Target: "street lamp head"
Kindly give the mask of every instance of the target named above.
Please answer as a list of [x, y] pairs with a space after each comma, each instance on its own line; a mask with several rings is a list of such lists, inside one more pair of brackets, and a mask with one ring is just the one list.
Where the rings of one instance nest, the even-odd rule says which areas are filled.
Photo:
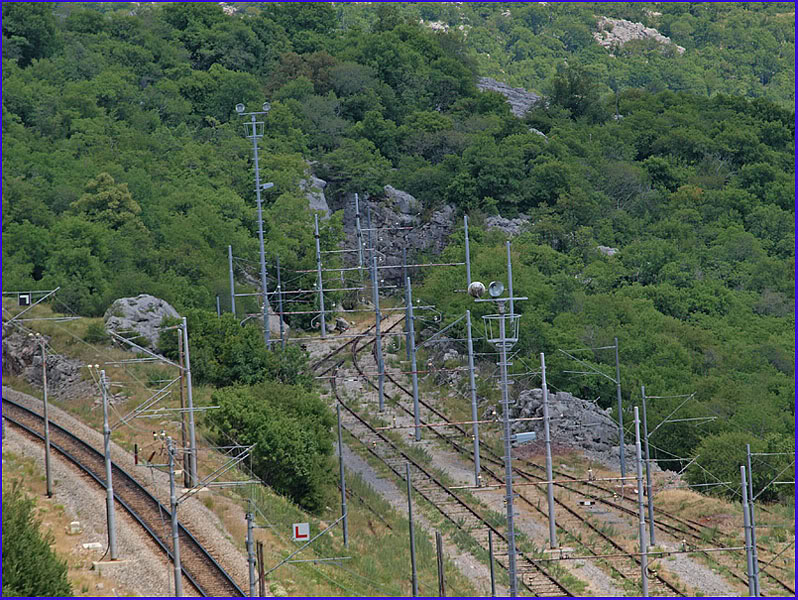
[[245, 109], [245, 108], [244, 104], [240, 103], [238, 103], [235, 107], [236, 112], [239, 114], [240, 114], [244, 113]]
[[491, 297], [498, 298], [502, 294], [504, 290], [504, 286], [502, 282], [498, 281], [494, 281], [489, 284], [488, 291]]
[[269, 111], [271, 107], [269, 102], [264, 102], [262, 106], [262, 110], [265, 112], [267, 112]]
[[472, 281], [468, 288], [468, 292], [472, 297], [476, 298], [480, 298], [484, 294], [485, 288], [484, 284], [478, 281]]

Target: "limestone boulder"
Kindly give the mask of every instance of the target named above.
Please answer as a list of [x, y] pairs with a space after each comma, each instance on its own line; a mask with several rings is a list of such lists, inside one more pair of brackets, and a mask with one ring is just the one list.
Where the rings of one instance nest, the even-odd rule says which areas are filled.
[[384, 190], [385, 196], [392, 210], [400, 215], [400, 219], [404, 222], [411, 222], [418, 214], [420, 210], [420, 205], [417, 199], [409, 193], [396, 189], [389, 185], [385, 185]]
[[103, 316], [106, 330], [127, 337], [134, 334], [144, 341], [141, 345], [154, 349], [157, 345], [161, 324], [165, 317], [179, 318], [177, 311], [165, 301], [148, 294], [141, 294], [135, 297], [120, 298], [114, 301]]

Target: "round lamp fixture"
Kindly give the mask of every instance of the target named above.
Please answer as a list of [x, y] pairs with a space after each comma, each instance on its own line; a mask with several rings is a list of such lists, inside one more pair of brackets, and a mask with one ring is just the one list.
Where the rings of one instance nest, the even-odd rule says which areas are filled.
[[236, 113], [242, 114], [245, 110], [245, 108], [244, 104], [240, 103], [235, 106]]
[[473, 281], [469, 286], [467, 291], [472, 297], [476, 298], [480, 298], [484, 293], [486, 289], [484, 284], [478, 281]]
[[491, 297], [496, 298], [500, 296], [504, 291], [504, 285], [499, 281], [494, 281], [489, 284], [488, 291]]

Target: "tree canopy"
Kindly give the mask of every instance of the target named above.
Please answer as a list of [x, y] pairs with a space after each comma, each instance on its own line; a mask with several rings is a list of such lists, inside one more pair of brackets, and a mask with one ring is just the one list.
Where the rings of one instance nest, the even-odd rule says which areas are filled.
[[[767, 447], [782, 447], [794, 431], [794, 9], [787, 3], [409, 3], [376, 7], [366, 4], [235, 3], [236, 15], [213, 3], [6, 3], [3, 8], [3, 279], [7, 289], [62, 288], [58, 298], [77, 314], [98, 315], [117, 297], [149, 292], [184, 310], [212, 311], [217, 294], [228, 309], [227, 246], [233, 247], [238, 275], [255, 274], [258, 252], [252, 147], [234, 107], [240, 101], [251, 110], [271, 101], [260, 149], [261, 177], [276, 184], [263, 194], [266, 251], [270, 265], [277, 255], [299, 289], [312, 289], [315, 258], [313, 221], [299, 183], [313, 172], [330, 181], [324, 193], [336, 207], [352, 192], [379, 194], [386, 183], [412, 193], [428, 212], [447, 202], [473, 217], [474, 270], [485, 275], [503, 268], [501, 236], [480, 227], [487, 215], [528, 216], [530, 228], [515, 241], [517, 288], [529, 296], [520, 350], [530, 356], [543, 350], [552, 356], [552, 383], [609, 405], [614, 392], [600, 382], [568, 379], [557, 348], [604, 345], [620, 337], [626, 407], [637, 402], [639, 384], [661, 394], [697, 392], [691, 415], [720, 417], [700, 428], [661, 429], [657, 452], [683, 454], [726, 447], [725, 433], [752, 434]], [[197, 368], [210, 384], [233, 386], [260, 384], [262, 371], [286, 384], [300, 382], [298, 373], [258, 349], [256, 331], [197, 311]], [[645, 39], [606, 49], [594, 40], [600, 15], [652, 26], [687, 50]], [[477, 74], [540, 92], [543, 98], [523, 119], [514, 116], [501, 95], [476, 89]], [[466, 308], [450, 271], [430, 274], [424, 289], [449, 316]], [[321, 250], [336, 250], [342, 235], [341, 214], [321, 222]], [[673, 409], [667, 402], [651, 406], [653, 423]], [[449, 252], [455, 263], [463, 248], [456, 233]], [[295, 304], [297, 312], [314, 310], [313, 299]], [[308, 326], [311, 316], [295, 315], [290, 324]], [[590, 361], [607, 367], [609, 357], [595, 354]], [[618, 249], [612, 257], [596, 251], [598, 245]], [[246, 299], [244, 310], [257, 312], [257, 300]]]

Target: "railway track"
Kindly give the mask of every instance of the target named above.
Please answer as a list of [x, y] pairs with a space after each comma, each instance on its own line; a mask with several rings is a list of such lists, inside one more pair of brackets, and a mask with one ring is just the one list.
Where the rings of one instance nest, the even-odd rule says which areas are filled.
[[[559, 527], [577, 539], [581, 538], [574, 529], [578, 527], [586, 527], [598, 538], [610, 547], [611, 552], [624, 554], [628, 551], [618, 544], [598, 527], [586, 521], [577, 511], [560, 500], [555, 499], [558, 505], [568, 516], [570, 531], [560, 519]], [[639, 579], [640, 567], [640, 560], [635, 557], [614, 557], [606, 561], [612, 563], [612, 568], [624, 579], [634, 582]], [[481, 470], [493, 480], [503, 485], [504, 479], [502, 472], [504, 463], [502, 457], [497, 456], [485, 447], [483, 451], [494, 468], [487, 467], [483, 460]], [[683, 595], [672, 583], [658, 574], [653, 574], [650, 578], [650, 594], [655, 595]], [[463, 455], [470, 456], [470, 450], [461, 445], [450, 436], [445, 435], [435, 427], [429, 427], [433, 432]], [[530, 500], [526, 494], [518, 493], [518, 498], [528, 507], [547, 518], [547, 513], [540, 507], [540, 503]], [[448, 417], [419, 397], [419, 403], [443, 422], [449, 422]], [[357, 360], [357, 347], [352, 345], [354, 366], [371, 387], [376, 388], [375, 384], [365, 375]], [[401, 401], [386, 394], [386, 399], [392, 400], [398, 408], [409, 415], [413, 415], [412, 408]], [[386, 371], [386, 378], [399, 389], [412, 398], [412, 394]], [[468, 439], [470, 435], [459, 425], [449, 423], [444, 427], [453, 427], [463, 439]], [[583, 541], [586, 550], [594, 556], [607, 553], [601, 549], [598, 549]], [[540, 481], [541, 477], [515, 472], [529, 481]], [[486, 539], [477, 541], [487, 544]]]
[[[405, 464], [411, 463], [411, 484], [418, 493], [433, 506], [455, 527], [473, 537], [484, 547], [488, 528], [492, 531], [495, 538], [495, 555], [506, 555], [507, 541], [504, 535], [457, 494], [451, 490], [422, 465], [383, 434], [378, 431], [339, 397], [333, 383], [334, 392], [344, 411], [342, 415], [342, 427], [366, 447], [370, 453], [381, 461], [400, 479], [406, 479]], [[558, 597], [574, 595], [564, 586], [555, 580], [548, 572], [522, 553], [518, 553], [519, 579], [528, 590], [537, 596]], [[479, 530], [484, 530], [485, 540], [474, 534]], [[506, 568], [502, 560], [498, 558], [497, 563]]]
[[[606, 498], [615, 492], [596, 483], [586, 482], [573, 483], [577, 486], [586, 487], [592, 491], [577, 488], [565, 483], [556, 483], [556, 487], [581, 496], [637, 518], [637, 500], [630, 496], [618, 496], [619, 500], [633, 506], [625, 506]], [[659, 510], [655, 519], [655, 527], [678, 538], [687, 539], [697, 543], [705, 543], [702, 534], [708, 529], [703, 524]], [[566, 520], [558, 519], [558, 526], [574, 537], [574, 532], [570, 532], [563, 526], [567, 520], [573, 523], [581, 522], [607, 543], [616, 552], [627, 552], [596, 527], [585, 521], [581, 514], [555, 497], [556, 504], [564, 509], [567, 516]], [[503, 483], [503, 458], [492, 453], [487, 446], [483, 446], [481, 466], [483, 472], [499, 483]], [[448, 417], [420, 397], [418, 402], [432, 413], [438, 421], [448, 423], [445, 427], [454, 428], [458, 436], [468, 440], [472, 434], [459, 425], [449, 423]], [[780, 590], [795, 596], [795, 588], [763, 565], [759, 570]], [[668, 581], [657, 575], [652, 578], [656, 587], [651, 589], [655, 593], [683, 595]], [[464, 456], [471, 456], [471, 449], [458, 443], [450, 436], [443, 435], [438, 428], [430, 427], [432, 431]], [[513, 470], [520, 478], [529, 482], [546, 480], [541, 476], [514, 465]], [[631, 558], [636, 564], [636, 570], [614, 565], [615, 570], [625, 578], [633, 578], [639, 571], [639, 559]], [[386, 371], [386, 378], [408, 397], [412, 398], [412, 392], [405, 387]], [[538, 504], [530, 501], [522, 493], [518, 497], [528, 506], [547, 517]], [[728, 571], [733, 578], [747, 586], [747, 577], [741, 576], [734, 568]], [[577, 479], [567, 473], [556, 470], [552, 471], [558, 479]], [[397, 407], [412, 416], [412, 409], [407, 405], [395, 399]], [[540, 472], [545, 467], [529, 461], [522, 461]], [[771, 553], [758, 544], [758, 549], [764, 553], [760, 561], [766, 565], [764, 556]], [[500, 469], [498, 473], [485, 465], [486, 457], [488, 462]], [[704, 551], [703, 556], [714, 561], [719, 560]], [[366, 376], [362, 375], [372, 387], [376, 387]], [[617, 563], [622, 562], [616, 558], [609, 562]], [[590, 553], [597, 554], [593, 549], [587, 548]]]
[[[617, 501], [608, 499], [607, 494], [614, 494], [615, 491], [594, 483], [586, 482], [573, 483], [586, 489], [578, 489], [566, 483], [556, 484], [561, 488], [567, 490], [626, 514], [637, 517], [637, 508], [636, 499], [628, 496], [617, 496]], [[693, 520], [685, 519], [662, 510], [657, 510], [655, 514], [655, 527], [661, 531], [695, 544], [706, 543], [702, 533], [708, 531], [707, 527]], [[760, 573], [766, 576], [775, 587], [782, 591], [794, 596], [795, 592], [794, 587], [765, 566], [773, 554], [769, 549], [757, 544], [757, 548], [762, 554], [760, 558]], [[729, 573], [731, 577], [747, 586], [748, 582], [747, 578], [739, 574], [737, 570], [731, 569]], [[702, 555], [716, 562], [722, 562], [722, 558], [695, 550]], [[557, 472], [557, 479], [576, 479], [568, 474], [561, 472]], [[516, 467], [515, 471], [524, 476], [533, 476], [520, 467]], [[524, 461], [530, 466], [538, 470], [543, 468], [535, 463]], [[619, 503], [623, 502], [634, 506], [625, 506]]]
[[[554, 484], [559, 488], [637, 518], [637, 508], [636, 499], [629, 496], [617, 496], [618, 501], [608, 500], [607, 495], [615, 492], [596, 483], [574, 482], [574, 484], [560, 483]], [[654, 525], [662, 531], [683, 539], [704, 543], [702, 535], [707, 529], [703, 524], [658, 510]], [[586, 527], [609, 547], [611, 552], [622, 553], [627, 552], [591, 523], [585, 521], [581, 513], [555, 498], [558, 506], [565, 511], [566, 519], [558, 518], [558, 527], [577, 538], [583, 537], [565, 527], [568, 523]], [[631, 569], [618, 557], [608, 561], [614, 570], [626, 579], [639, 579], [639, 560], [633, 557], [625, 561], [633, 565]], [[486, 466], [486, 460], [497, 468], [503, 466], [503, 458], [492, 453], [487, 447], [483, 446], [482, 471], [494, 480], [503, 483], [503, 475]], [[650, 579], [651, 592], [658, 595], [684, 595], [672, 584], [655, 573]], [[447, 416], [420, 398], [420, 404], [434, 415], [437, 421], [448, 423], [442, 427], [455, 428], [457, 438], [470, 439], [470, 433], [458, 425], [450, 424]], [[461, 444], [435, 427], [429, 427], [433, 432], [460, 453], [470, 457], [472, 449]], [[794, 596], [794, 588], [762, 565], [761, 571], [781, 590]], [[350, 346], [353, 350], [353, 363], [362, 377], [373, 389], [378, 388], [364, 373], [357, 360], [356, 345], [350, 342], [336, 350], [335, 354]], [[541, 476], [516, 465], [513, 470], [519, 478], [531, 482], [545, 480]], [[520, 500], [529, 507], [547, 517], [538, 502], [532, 502], [523, 494], [519, 494]], [[407, 414], [412, 415], [412, 408], [386, 393], [386, 398]], [[397, 381], [386, 370], [386, 378], [407, 396], [412, 398], [412, 392]], [[733, 569], [729, 572], [735, 579], [747, 585], [747, 580]], [[566, 473], [554, 470], [557, 479], [577, 479]], [[529, 461], [520, 461], [527, 466], [539, 471], [543, 470], [542, 466]], [[597, 555], [600, 550], [586, 547], [587, 552]], [[362, 346], [361, 350], [373, 344], [372, 340]], [[768, 550], [758, 545], [764, 555]], [[624, 506], [618, 502], [623, 502], [634, 506]], [[397, 323], [387, 329], [386, 333], [395, 327]], [[702, 554], [717, 561], [707, 553]], [[325, 374], [333, 368], [327, 367]], [[759, 562], [766, 562], [761, 557]]]
[[[163, 522], [169, 523], [170, 513], [154, 496], [118, 465], [113, 464], [114, 495], [116, 500], [144, 529], [171, 560], [171, 531], [165, 532]], [[180, 525], [180, 554], [183, 574], [202, 596], [213, 597], [241, 597], [245, 595], [243, 591], [223, 568], [184, 526]], [[64, 428], [50, 421], [50, 437], [51, 447], [77, 466], [105, 489], [105, 470], [103, 454]], [[13, 401], [3, 398], [2, 411], [3, 419], [43, 442], [43, 416]]]
[[[342, 427], [364, 445], [370, 453], [386, 465], [400, 479], [406, 479], [405, 463], [412, 465], [411, 484], [416, 491], [442, 514], [452, 526], [472, 537], [487, 551], [488, 529], [493, 533], [495, 556], [507, 556], [507, 541], [505, 535], [459, 495], [451, 490], [432, 473], [382, 433], [377, 430], [353, 409], [345, 403], [338, 393], [335, 377], [331, 377], [331, 387], [338, 401], [344, 410], [342, 417]], [[520, 584], [535, 596], [558, 597], [575, 595], [552, 576], [548, 570], [523, 553], [517, 552], [517, 569]], [[374, 343], [368, 340], [360, 349], [355, 338], [354, 343], [348, 343], [315, 364], [317, 368], [339, 350], [351, 346], [355, 364], [358, 351]], [[497, 562], [506, 569], [506, 560], [498, 557]], [[401, 323], [401, 318], [391, 325], [386, 333]], [[333, 368], [342, 365], [340, 360]]]

